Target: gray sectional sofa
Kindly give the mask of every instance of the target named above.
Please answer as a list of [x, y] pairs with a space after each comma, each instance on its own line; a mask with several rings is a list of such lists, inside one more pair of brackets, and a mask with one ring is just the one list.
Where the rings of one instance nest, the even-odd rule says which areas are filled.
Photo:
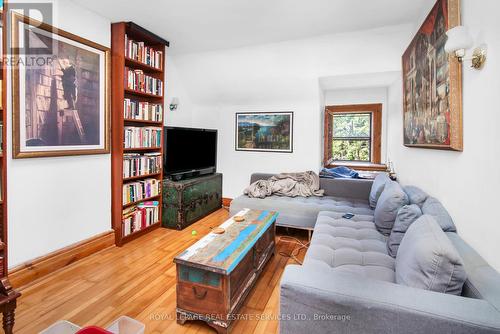
[[[230, 207], [230, 213], [233, 215], [245, 208], [264, 210], [271, 210], [279, 212], [276, 224], [280, 226], [290, 227], [311, 230], [313, 229], [319, 212], [324, 211], [350, 212], [361, 215], [365, 214], [372, 216], [373, 212], [366, 199], [370, 192], [372, 185], [372, 180], [355, 179], [326, 179], [320, 178], [320, 188], [325, 190], [325, 196], [321, 197], [295, 197], [295, 198], [276, 196], [271, 196], [264, 199], [256, 198], [251, 198], [245, 195], [242, 195], [232, 200]], [[250, 183], [269, 178], [274, 174], [258, 173], [253, 173], [250, 178]]]
[[[416, 187], [410, 186], [404, 187], [380, 177], [374, 182], [362, 180], [321, 179], [327, 195], [324, 199], [272, 198], [257, 200], [241, 197], [231, 208], [232, 213], [243, 207], [258, 209], [272, 209], [280, 212], [280, 225], [314, 229], [314, 234], [302, 265], [288, 265], [281, 279], [280, 310], [280, 333], [490, 333], [500, 333], [500, 275], [473, 249], [457, 234], [453, 220], [440, 202]], [[341, 218], [347, 212], [356, 214], [352, 219]], [[270, 175], [253, 174], [252, 181]]]

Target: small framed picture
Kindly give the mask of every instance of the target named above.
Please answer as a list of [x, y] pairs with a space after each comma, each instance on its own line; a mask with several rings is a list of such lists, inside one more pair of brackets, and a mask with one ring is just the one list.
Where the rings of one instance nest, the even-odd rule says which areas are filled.
[[235, 150], [240, 151], [282, 152], [289, 153], [293, 153], [293, 112], [261, 112], [255, 113], [245, 112], [243, 113], [236, 113], [236, 127]]
[[13, 158], [26, 158], [109, 153], [109, 69], [110, 53], [109, 48], [13, 12], [12, 17], [12, 41], [11, 46], [13, 58], [12, 74], [13, 82]]

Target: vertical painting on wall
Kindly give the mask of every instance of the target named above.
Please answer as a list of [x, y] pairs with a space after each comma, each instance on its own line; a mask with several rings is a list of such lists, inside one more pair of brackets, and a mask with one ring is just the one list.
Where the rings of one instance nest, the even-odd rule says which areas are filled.
[[438, 0], [427, 17], [404, 54], [402, 60], [403, 70], [404, 120], [403, 124], [404, 146], [438, 149], [447, 149], [461, 151], [463, 147], [462, 122], [462, 107], [461, 66], [457, 59], [447, 54], [444, 48], [447, 40], [446, 31], [460, 24], [460, 8], [459, 0]]
[[108, 93], [108, 73], [109, 49], [105, 47], [42, 23], [34, 21], [23, 16], [15, 14], [12, 21], [13, 85], [13, 116], [14, 158], [109, 153]]
[[255, 151], [278, 152], [284, 152], [291, 153], [293, 150], [293, 112], [275, 112], [271, 113], [236, 113], [236, 150], [241, 151]]

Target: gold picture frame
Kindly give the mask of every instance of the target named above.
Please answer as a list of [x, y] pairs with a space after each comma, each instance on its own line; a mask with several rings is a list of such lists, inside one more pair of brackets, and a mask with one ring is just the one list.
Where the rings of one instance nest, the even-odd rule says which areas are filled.
[[[11, 59], [12, 76], [13, 158], [25, 158], [105, 154], [110, 153], [110, 49], [89, 40], [22, 15], [12, 12], [11, 19]], [[27, 45], [27, 38], [44, 42], [51, 46], [52, 54], [35, 54], [36, 57], [45, 57], [45, 65], [34, 64], [29, 67], [27, 58], [20, 55], [20, 45]], [[24, 38], [23, 43], [20, 43], [20, 38]], [[57, 47], [57, 52], [52, 51]]]
[[463, 147], [462, 83], [462, 69], [461, 64], [456, 57], [447, 54], [444, 47], [447, 40], [446, 31], [460, 24], [460, 0], [438, 0], [433, 7], [402, 57], [403, 81], [403, 137], [404, 145], [408, 147], [462, 151]]

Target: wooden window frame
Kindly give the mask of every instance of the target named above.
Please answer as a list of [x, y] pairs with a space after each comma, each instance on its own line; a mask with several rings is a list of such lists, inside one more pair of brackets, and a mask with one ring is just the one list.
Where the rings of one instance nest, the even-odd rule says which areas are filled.
[[[381, 146], [382, 124], [382, 104], [359, 104], [357, 105], [343, 105], [329, 106], [325, 107], [324, 126], [324, 156], [323, 163], [325, 167], [333, 167], [341, 165], [352, 165], [363, 166], [367, 169], [385, 169], [385, 166], [381, 164]], [[333, 160], [332, 155], [333, 129], [333, 115], [343, 113], [362, 114], [371, 113], [371, 153], [370, 162], [348, 161], [341, 161]]]

